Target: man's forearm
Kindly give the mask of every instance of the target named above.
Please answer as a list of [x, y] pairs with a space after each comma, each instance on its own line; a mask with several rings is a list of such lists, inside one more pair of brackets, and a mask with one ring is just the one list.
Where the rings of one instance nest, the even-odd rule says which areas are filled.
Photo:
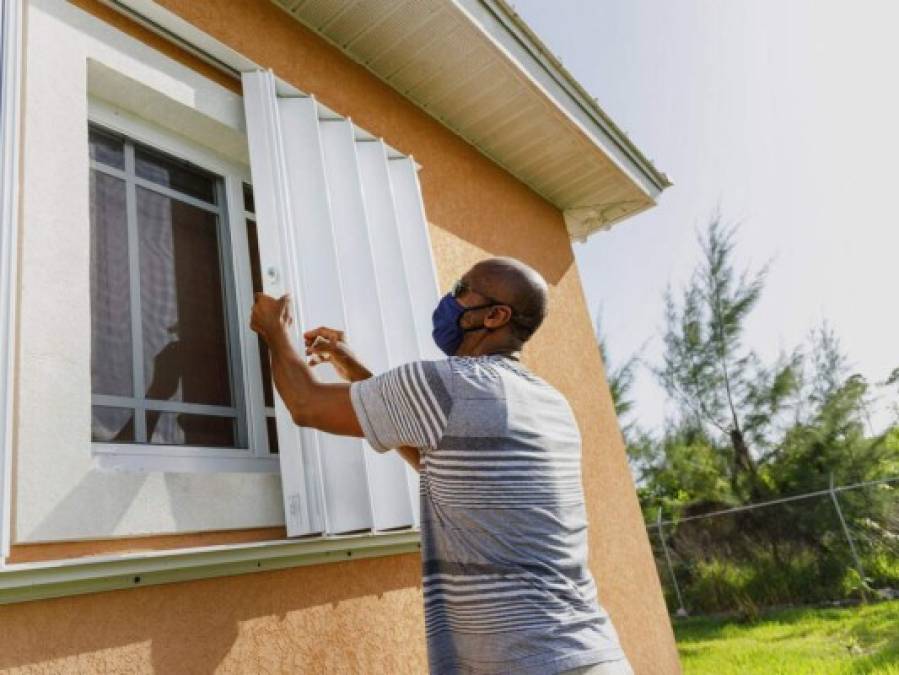
[[276, 389], [295, 423], [300, 426], [311, 427], [334, 434], [361, 437], [363, 433], [352, 407], [348, 385], [344, 383], [322, 383], [317, 380], [312, 371], [294, 347], [286, 330], [266, 338], [271, 356], [272, 376]]
[[293, 346], [286, 331], [282, 331], [274, 335], [265, 337], [271, 355], [272, 377], [277, 390], [294, 420], [299, 424], [298, 418], [306, 407], [308, 401], [314, 397], [314, 390], [317, 380], [309, 367]]

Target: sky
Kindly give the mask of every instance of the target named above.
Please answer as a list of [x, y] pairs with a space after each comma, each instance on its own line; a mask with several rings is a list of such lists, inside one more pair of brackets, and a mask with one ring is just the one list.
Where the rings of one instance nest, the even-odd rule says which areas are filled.
[[[854, 370], [872, 381], [882, 381], [899, 363], [899, 316], [896, 299], [899, 258], [899, 221], [895, 200], [899, 173], [899, 89], [897, 85], [899, 2], [892, 0], [512, 0], [516, 10], [632, 140], [676, 184], [662, 195], [657, 207], [573, 246], [588, 302], [600, 319], [612, 368], [643, 347], [642, 356], [653, 363], [660, 361], [664, 290], [670, 284], [676, 291], [689, 277], [699, 257], [697, 234], [718, 207], [725, 221], [738, 224], [738, 267], [757, 269], [770, 260], [772, 265], [765, 293], [747, 325], [746, 344], [769, 360], [803, 342], [811, 329], [826, 320], [835, 330]], [[635, 421], [657, 431], [674, 411], [649, 372], [641, 371], [634, 389]], [[889, 421], [886, 398], [871, 422], [878, 431]]]

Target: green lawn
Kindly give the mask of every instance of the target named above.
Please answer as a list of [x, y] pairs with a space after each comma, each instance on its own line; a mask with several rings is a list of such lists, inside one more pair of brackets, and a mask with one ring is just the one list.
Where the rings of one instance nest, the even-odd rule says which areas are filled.
[[807, 609], [789, 610], [768, 614], [754, 624], [743, 624], [731, 621], [697, 618], [675, 622], [675, 632], [685, 675], [831, 675], [873, 673], [899, 675], [899, 600], [872, 605], [840, 609]]

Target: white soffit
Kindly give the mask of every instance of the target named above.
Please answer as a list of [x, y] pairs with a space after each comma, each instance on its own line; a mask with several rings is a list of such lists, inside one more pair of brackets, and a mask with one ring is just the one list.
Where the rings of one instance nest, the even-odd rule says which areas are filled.
[[276, 4], [397, 90], [562, 210], [572, 236], [579, 239], [654, 205], [658, 196], [671, 182], [652, 165], [564, 68], [504, 0], [273, 0]]

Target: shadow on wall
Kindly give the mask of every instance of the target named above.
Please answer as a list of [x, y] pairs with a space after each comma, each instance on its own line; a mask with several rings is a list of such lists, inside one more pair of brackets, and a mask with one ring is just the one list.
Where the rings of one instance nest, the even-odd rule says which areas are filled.
[[86, 503], [96, 504], [95, 513], [100, 514], [100, 522], [91, 523], [93, 531], [113, 532], [148, 479], [148, 474], [120, 472], [115, 474], [116, 479], [114, 483], [109, 480], [109, 475], [98, 471], [91, 471], [61, 499], [31, 532], [24, 533], [28, 541], [48, 541], [59, 540], [59, 531], [78, 531], [82, 529], [84, 516], [83, 508]]
[[[73, 542], [79, 539], [113, 538], [120, 537], [121, 525], [137, 502], [146, 502], [147, 496], [140, 493], [147, 487], [154, 494], [158, 494], [158, 486], [150, 486], [147, 482], [160, 480], [160, 473], [116, 471], [112, 472], [94, 468], [83, 476], [30, 531], [23, 531], [21, 540], [24, 545], [48, 543]], [[165, 510], [172, 523], [170, 532], [132, 532], [132, 536], [166, 536], [177, 533], [196, 533], [210, 531], [207, 514], [196, 507], [205, 501], [221, 500], [215, 489], [209, 489], [207, 474], [185, 474], [163, 473], [161, 477], [167, 497], [154, 504], [154, 508]], [[279, 482], [275, 477], [267, 504], [257, 504], [258, 508], [270, 513], [280, 509], [282, 500]], [[283, 521], [274, 520], [270, 523], [255, 525], [251, 527], [283, 527]], [[85, 504], [91, 504], [90, 522], [85, 522]], [[231, 529], [227, 527], [218, 527], [218, 531]], [[70, 533], [62, 539], [59, 533]], [[236, 483], [234, 489], [240, 489]]]
[[[442, 288], [454, 281], [449, 277], [461, 275], [476, 261], [489, 256], [509, 256], [517, 258], [539, 271], [551, 286], [558, 284], [574, 263], [574, 254], [562, 214], [558, 209], [497, 166], [490, 164], [471, 147], [464, 160], [447, 169], [423, 167], [419, 175], [427, 216], [430, 223], [434, 253]], [[453, 186], [453, 194], [448, 196], [445, 186], [448, 180]]]
[[[424, 635], [408, 635], [409, 625], [423, 626], [418, 555], [405, 555], [135, 589], [0, 607], [0, 670], [41, 665], [42, 672], [138, 672], [149, 668], [158, 673], [267, 672], [301, 672], [312, 663], [317, 671], [350, 670], [374, 660], [383, 672], [410, 672], [410, 644], [424, 645]], [[393, 617], [403, 616], [404, 635], [395, 635]], [[371, 627], [360, 635], [359, 627]]]

